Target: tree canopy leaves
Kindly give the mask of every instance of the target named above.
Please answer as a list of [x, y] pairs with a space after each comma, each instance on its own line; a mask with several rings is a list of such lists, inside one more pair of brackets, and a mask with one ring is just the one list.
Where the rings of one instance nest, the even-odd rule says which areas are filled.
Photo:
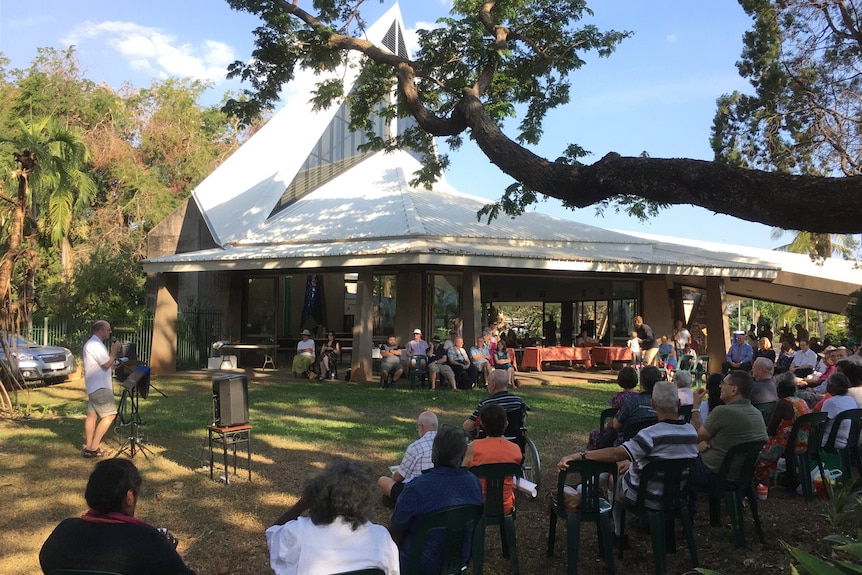
[[[516, 181], [486, 213], [516, 214], [544, 195], [554, 197], [573, 207], [614, 205], [641, 215], [660, 205], [692, 204], [747, 220], [785, 228], [821, 232], [852, 233], [862, 231], [862, 223], [856, 215], [862, 210], [859, 176], [831, 177], [829, 172], [780, 173], [753, 168], [775, 168], [732, 161], [723, 164], [684, 159], [630, 158], [610, 152], [593, 165], [545, 159], [528, 149], [542, 137], [542, 123], [547, 111], [568, 103], [573, 73], [584, 64], [584, 53], [608, 56], [631, 32], [599, 29], [582, 21], [592, 13], [583, 0], [454, 0], [449, 15], [439, 19], [434, 29], [418, 31], [420, 50], [412, 57], [392, 53], [367, 41], [362, 34], [366, 24], [361, 15], [362, 0], [315, 0], [313, 14], [296, 3], [283, 0], [227, 0], [233, 8], [259, 15], [264, 23], [254, 31], [257, 47], [248, 63], [234, 62], [229, 73], [251, 83], [245, 101], [229, 101], [226, 109], [247, 118], [277, 102], [282, 84], [293, 80], [296, 66], [316, 71], [325, 82], [318, 95], [320, 105], [338, 98], [367, 98], [397, 85], [398, 100], [388, 104], [389, 113], [413, 117], [422, 133], [446, 138], [456, 148], [467, 134], [496, 166]], [[329, 73], [351, 53], [361, 55], [362, 78], [355, 93], [345, 95]], [[446, 164], [445, 158], [416, 177], [428, 186]], [[504, 121], [519, 116], [516, 133], [510, 137], [503, 132]], [[374, 142], [378, 149], [411, 143], [399, 140]], [[798, 210], [789, 200], [807, 197], [806, 210]], [[358, 111], [352, 121], [362, 126]], [[759, 3], [743, 0], [743, 5]]]

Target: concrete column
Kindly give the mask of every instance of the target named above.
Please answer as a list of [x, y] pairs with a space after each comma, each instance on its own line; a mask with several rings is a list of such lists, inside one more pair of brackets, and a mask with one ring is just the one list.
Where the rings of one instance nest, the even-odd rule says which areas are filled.
[[178, 301], [178, 278], [176, 273], [159, 273], [158, 278], [159, 285], [157, 295], [152, 342], [152, 347], [150, 351], [150, 368], [153, 375], [171, 374], [176, 372], [177, 336]]
[[397, 274], [396, 284], [397, 288], [397, 294], [395, 331], [396, 339], [399, 345], [405, 346], [412, 338], [413, 330], [418, 328], [423, 330], [423, 336], [428, 342], [430, 338], [427, 333], [431, 328], [422, 325], [423, 315], [424, 288], [422, 280], [423, 273], [414, 271], [402, 271]]
[[715, 372], [720, 371], [722, 362], [724, 362], [730, 345], [730, 341], [725, 284], [725, 279], [718, 277], [711, 277], [706, 280], [707, 301], [706, 305], [707, 329], [707, 348], [706, 352], [710, 357], [710, 371]]
[[353, 330], [353, 347], [351, 355], [351, 382], [363, 383], [372, 379], [371, 352], [373, 345], [373, 275], [371, 270], [364, 270], [358, 273], [357, 283], [356, 314]]
[[461, 306], [463, 325], [464, 348], [469, 350], [470, 346], [474, 345], [477, 337], [482, 334], [482, 307], [480, 277], [478, 272], [468, 270], [463, 273], [463, 290], [464, 294]]
[[569, 301], [561, 301], [560, 326], [560, 345], [565, 346], [570, 346], [573, 344], [573, 332], [578, 331], [574, 335], [578, 335], [581, 331], [574, 324], [574, 319], [573, 302]]

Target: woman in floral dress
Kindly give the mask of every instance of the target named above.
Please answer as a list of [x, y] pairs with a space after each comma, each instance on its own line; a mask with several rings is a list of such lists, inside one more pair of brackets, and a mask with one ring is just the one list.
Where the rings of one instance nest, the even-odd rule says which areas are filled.
[[[777, 388], [778, 402], [767, 427], [769, 437], [760, 454], [755, 470], [755, 481], [762, 483], [767, 483], [771, 472], [775, 470], [778, 460], [786, 447], [794, 422], [798, 417], [811, 411], [807, 403], [796, 395], [797, 387], [795, 375], [787, 371], [778, 381]], [[807, 434], [803, 430], [798, 437], [799, 445], [807, 445]]]

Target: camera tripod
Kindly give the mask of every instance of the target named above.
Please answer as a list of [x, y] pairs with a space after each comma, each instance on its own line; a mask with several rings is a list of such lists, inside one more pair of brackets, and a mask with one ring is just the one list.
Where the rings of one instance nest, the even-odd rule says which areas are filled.
[[150, 455], [154, 455], [153, 451], [145, 446], [146, 439], [141, 429], [146, 423], [140, 418], [139, 407], [139, 399], [140, 395], [136, 387], [124, 389], [119, 403], [117, 419], [118, 423], [115, 428], [115, 432], [119, 435], [122, 427], [129, 425], [128, 437], [116, 452], [114, 458], [126, 452], [132, 459], [139, 450], [147, 459]]

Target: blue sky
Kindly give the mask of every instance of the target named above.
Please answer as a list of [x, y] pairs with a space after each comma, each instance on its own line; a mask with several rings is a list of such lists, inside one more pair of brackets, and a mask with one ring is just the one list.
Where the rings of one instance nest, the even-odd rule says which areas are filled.
[[[594, 17], [586, 20], [601, 27], [635, 31], [635, 35], [622, 43], [614, 55], [605, 59], [592, 58], [573, 77], [572, 103], [552, 113], [546, 121], [544, 138], [533, 151], [553, 159], [572, 141], [595, 154], [585, 160], [591, 162], [612, 151], [628, 156], [648, 152], [651, 156], [713, 159], [708, 140], [717, 97], [734, 90], [750, 91], [747, 82], [738, 76], [735, 65], [742, 48], [742, 36], [751, 23], [736, 1], [696, 2], [689, 0], [593, 0]], [[235, 59], [247, 60], [253, 46], [252, 30], [257, 24], [255, 17], [232, 11], [223, 0], [148, 1], [138, 2], [91, 0], [31, 0], [27, 3], [0, 0], [0, 49], [11, 62], [11, 68], [28, 66], [39, 46], [62, 48], [75, 44], [86, 77], [116, 88], [127, 82], [136, 87], [145, 87], [154, 79], [176, 76], [206, 79], [215, 84], [206, 97], [210, 103], [219, 101], [225, 91], [239, 89], [239, 84], [225, 80], [225, 67]], [[686, 238], [772, 248], [791, 239], [771, 240], [769, 227], [691, 207], [673, 207], [648, 223], [610, 213], [597, 218], [593, 207], [569, 212], [554, 199], [537, 205], [536, 210], [612, 229], [675, 236], [684, 244]], [[450, 184], [464, 192], [494, 200], [513, 181], [490, 164], [470, 141], [461, 150], [451, 155], [452, 169], [446, 174]], [[442, 0], [412, 0], [400, 2], [407, 29], [422, 27], [447, 14], [449, 2]], [[392, 4], [388, 1], [382, 5], [369, 1], [368, 8], [377, 14]]]

